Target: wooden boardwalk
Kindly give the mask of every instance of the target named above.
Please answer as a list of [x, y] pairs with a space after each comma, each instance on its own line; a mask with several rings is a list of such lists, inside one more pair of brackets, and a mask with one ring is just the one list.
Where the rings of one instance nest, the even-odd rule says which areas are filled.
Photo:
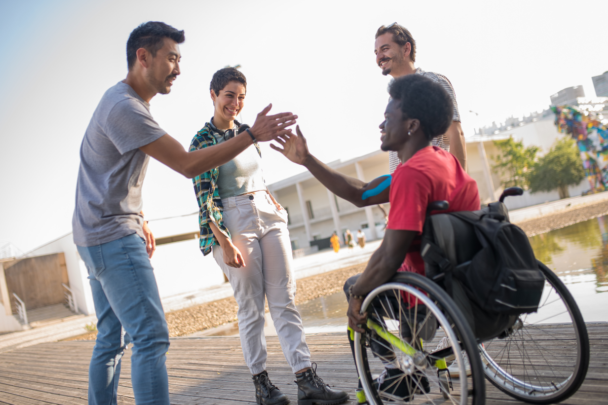
[[[253, 386], [250, 374], [244, 363], [239, 338], [227, 337], [172, 338], [167, 360], [172, 404], [255, 404]], [[88, 365], [94, 342], [57, 342], [37, 345], [0, 354], [0, 404], [86, 404]], [[314, 359], [318, 364], [319, 375], [332, 385], [349, 391], [353, 405], [357, 378], [345, 334], [319, 334], [306, 336]], [[591, 362], [586, 381], [579, 391], [563, 404], [608, 404], [608, 323], [588, 325], [591, 342]], [[268, 368], [272, 381], [289, 395], [293, 405], [297, 403], [294, 377], [286, 362], [276, 337], [269, 337], [268, 342], [269, 361]], [[119, 404], [134, 404], [130, 380], [130, 351], [127, 351], [123, 361], [119, 392]], [[497, 390], [487, 382], [487, 404], [518, 404], [519, 403]]]

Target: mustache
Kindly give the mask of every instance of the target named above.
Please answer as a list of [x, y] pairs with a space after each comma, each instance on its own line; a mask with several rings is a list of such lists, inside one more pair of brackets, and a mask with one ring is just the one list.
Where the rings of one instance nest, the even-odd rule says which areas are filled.
[[378, 62], [378, 66], [379, 65], [383, 62], [391, 60], [391, 58], [386, 57], [382, 59]]

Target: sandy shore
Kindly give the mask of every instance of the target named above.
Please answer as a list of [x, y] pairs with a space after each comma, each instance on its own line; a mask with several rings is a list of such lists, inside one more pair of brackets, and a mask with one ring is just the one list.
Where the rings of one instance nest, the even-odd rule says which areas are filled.
[[[168, 313], [166, 317], [171, 337], [183, 336], [236, 321], [238, 308], [234, 298], [230, 297], [216, 301]], [[356, 265], [303, 279], [297, 280], [296, 304], [300, 304], [319, 297], [329, 295], [342, 290], [342, 286], [347, 278], [363, 271], [366, 263]], [[608, 201], [561, 212], [540, 218], [521, 222], [517, 224], [530, 236], [560, 228], [600, 216], [608, 214]], [[72, 338], [67, 340], [94, 340], [96, 333], [91, 333]]]

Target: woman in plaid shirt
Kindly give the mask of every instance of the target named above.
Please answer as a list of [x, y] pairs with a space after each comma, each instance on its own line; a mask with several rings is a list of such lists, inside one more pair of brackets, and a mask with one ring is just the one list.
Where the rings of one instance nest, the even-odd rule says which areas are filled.
[[190, 152], [223, 142], [247, 130], [254, 140], [254, 144], [229, 162], [193, 178], [199, 209], [200, 247], [204, 255], [211, 253], [231, 283], [238, 306], [238, 319], [243, 355], [253, 376], [257, 404], [288, 404], [289, 400], [269, 379], [266, 369], [266, 344], [263, 330], [266, 298], [284, 354], [297, 378], [299, 403], [338, 404], [348, 400], [348, 395], [342, 391], [333, 390], [318, 377], [310, 359], [310, 352], [306, 343], [301, 318], [295, 305], [295, 281], [291, 267], [292, 256], [287, 221], [287, 213], [274, 199], [266, 188], [261, 167], [261, 151], [248, 126], [240, 123], [235, 119], [244, 107], [247, 83], [245, 76], [235, 68], [224, 68], [214, 74], [210, 87], [210, 94], [214, 104], [214, 116], [196, 135], [191, 143]]

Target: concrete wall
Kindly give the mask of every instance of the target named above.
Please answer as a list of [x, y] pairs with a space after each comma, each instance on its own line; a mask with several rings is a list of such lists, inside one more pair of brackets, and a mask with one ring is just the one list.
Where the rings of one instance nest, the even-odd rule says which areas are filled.
[[74, 295], [76, 305], [79, 312], [88, 315], [95, 313], [92, 295], [88, 280], [88, 272], [84, 263], [79, 255], [71, 233], [70, 233], [28, 253], [26, 257], [31, 257], [44, 255], [63, 252], [65, 257], [70, 287]]
[[0, 302], [0, 333], [5, 332], [10, 332], [19, 331], [23, 329], [23, 327], [16, 318], [15, 316], [11, 315], [7, 315], [5, 307]]
[[10, 295], [9, 297], [8, 289], [4, 273], [3, 263], [0, 261], [0, 332], [10, 332], [22, 330], [24, 328], [12, 313], [11, 303], [12, 301]]
[[[522, 196], [512, 197], [505, 199], [505, 203], [509, 210], [513, 210], [553, 201], [556, 201], [560, 199], [558, 191], [554, 190], [555, 191], [547, 192], [531, 193], [526, 190]], [[582, 182], [575, 186], [570, 186], [568, 189], [571, 197], [581, 196], [584, 191], [589, 190], [589, 184], [586, 178]]]

